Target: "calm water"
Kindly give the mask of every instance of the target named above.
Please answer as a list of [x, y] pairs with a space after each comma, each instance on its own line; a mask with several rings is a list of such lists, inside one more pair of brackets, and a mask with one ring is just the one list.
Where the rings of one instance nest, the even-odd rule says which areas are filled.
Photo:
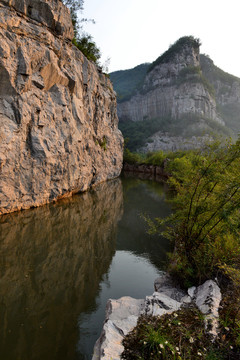
[[153, 282], [163, 267], [169, 245], [165, 239], [145, 234], [146, 226], [141, 218], [144, 213], [154, 216], [165, 216], [171, 212], [165, 201], [164, 186], [159, 183], [129, 178], [123, 178], [101, 184], [92, 191], [61, 201], [56, 204], [12, 214], [0, 217], [0, 360], [70, 360], [91, 359], [94, 344], [101, 332], [107, 298], [117, 298], [127, 295], [141, 299], [153, 292]]

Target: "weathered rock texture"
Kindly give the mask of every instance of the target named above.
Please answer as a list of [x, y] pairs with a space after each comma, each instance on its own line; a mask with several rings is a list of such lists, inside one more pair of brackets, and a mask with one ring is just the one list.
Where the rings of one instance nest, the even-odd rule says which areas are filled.
[[146, 300], [139, 300], [128, 297], [123, 297], [117, 300], [110, 299], [107, 304], [106, 313], [106, 318], [101, 336], [97, 341], [94, 350], [93, 360], [109, 360], [107, 359], [119, 360], [124, 349], [121, 342], [126, 334], [132, 330], [136, 326], [138, 317], [142, 314], [146, 315], [159, 316], [172, 313], [178, 310], [182, 307], [187, 307], [192, 304], [196, 305], [205, 317], [206, 329], [213, 337], [217, 337], [218, 323], [218, 311], [221, 298], [221, 293], [217, 284], [213, 280], [206, 281], [203, 285], [189, 289], [188, 294], [177, 288], [173, 284], [169, 275], [165, 274], [154, 281], [155, 291], [152, 296], [146, 296]]
[[197, 78], [197, 74], [188, 73], [184, 74], [183, 70], [196, 68], [200, 67], [199, 47], [193, 47], [191, 43], [183, 46], [170, 61], [156, 65], [146, 76], [142, 87], [142, 91], [127, 101], [118, 104], [118, 114], [121, 121], [128, 120], [137, 121], [141, 121], [145, 119], [149, 119], [166, 117], [174, 119], [180, 119], [184, 116], [196, 115], [200, 117], [205, 117], [210, 118], [222, 124], [224, 123], [218, 116], [216, 110], [216, 105], [214, 97], [210, 94], [206, 86]]
[[115, 94], [109, 79], [99, 72], [94, 64], [88, 61], [79, 50], [72, 45], [70, 39], [74, 36], [69, 11], [59, 0], [0, 0], [0, 76], [1, 80], [0, 89], [0, 214], [44, 204], [79, 191], [83, 191], [95, 184], [119, 175], [122, 165], [122, 152], [123, 142], [121, 133], [118, 129]]
[[197, 136], [191, 136], [190, 138], [186, 138], [183, 136], [173, 136], [169, 133], [165, 133], [160, 131], [154, 134], [151, 138], [151, 141], [145, 143], [147, 144], [141, 148], [140, 147], [141, 152], [147, 153], [148, 152], [155, 151], [160, 149], [164, 151], [188, 150], [195, 148], [203, 147], [205, 144], [210, 142], [213, 138], [209, 135]]
[[97, 341], [95, 345], [94, 350], [93, 360], [99, 360], [120, 359], [120, 356], [124, 349], [122, 343], [123, 337], [133, 329], [137, 325], [137, 321], [141, 310], [144, 306], [144, 300], [140, 300], [136, 299], [127, 296], [121, 298], [117, 300], [109, 299], [106, 308], [106, 319], [101, 336]]
[[[236, 137], [240, 130], [240, 79], [217, 68], [209, 57], [199, 54], [199, 43], [191, 37], [185, 37], [180, 39], [152, 64], [142, 64], [132, 69], [110, 73], [115, 88], [118, 92], [118, 115], [124, 135], [130, 138], [129, 147], [133, 151], [138, 150], [142, 152], [162, 150], [190, 149], [200, 147], [207, 141], [212, 140], [214, 134]], [[144, 138], [146, 128], [146, 138]]]

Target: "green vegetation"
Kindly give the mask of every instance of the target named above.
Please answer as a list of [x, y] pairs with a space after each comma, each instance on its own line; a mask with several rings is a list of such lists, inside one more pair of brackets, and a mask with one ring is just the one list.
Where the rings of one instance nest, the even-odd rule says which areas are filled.
[[[74, 32], [74, 38], [72, 39], [72, 43], [90, 60], [94, 62], [99, 66], [99, 61], [101, 54], [99, 49], [93, 39], [91, 35], [83, 32], [82, 25], [85, 21], [86, 22], [90, 20], [82, 18], [79, 21], [78, 17], [77, 12], [83, 10], [84, 0], [62, 0], [63, 4], [67, 6], [70, 10]], [[95, 22], [91, 20], [90, 21]]]
[[[222, 125], [211, 119], [195, 114], [187, 114], [176, 120], [172, 119], [170, 114], [161, 118], [146, 118], [139, 122], [133, 122], [130, 118], [120, 119], [119, 126], [125, 138], [129, 138], [129, 150], [135, 151], [143, 146], [150, 141], [148, 138], [158, 131], [168, 132], [171, 135], [176, 136], [181, 135], [187, 138], [194, 136], [202, 136], [208, 134], [215, 138], [217, 135], [230, 136], [236, 139], [237, 135], [240, 131], [240, 104], [236, 101], [229, 104], [225, 103], [224, 96], [228, 99], [231, 93], [233, 84], [236, 83], [240, 85], [240, 79], [223, 71], [214, 65], [213, 61], [207, 55], [200, 55], [200, 67], [189, 66], [181, 70], [177, 78], [172, 80], [171, 85], [181, 86], [187, 83], [201, 83], [211, 96], [216, 100], [219, 117], [223, 119], [226, 125]], [[200, 44], [199, 39], [195, 39], [191, 36], [181, 38], [151, 65], [147, 64], [141, 64], [133, 69], [113, 72], [110, 76], [118, 96], [118, 102], [129, 100], [134, 95], [138, 93], [143, 94], [143, 84], [147, 73], [158, 64], [170, 61], [182, 47], [188, 44], [193, 45], [196, 49]]]
[[[177, 158], [178, 159], [180, 159], [190, 152], [188, 151], [183, 151], [185, 150], [175, 152], [167, 151], [165, 152], [161, 150], [154, 152], [149, 152], [145, 154], [130, 151], [127, 146], [125, 146], [124, 151], [124, 155], [123, 160], [125, 163], [138, 165], [147, 164], [145, 165], [163, 166], [166, 161], [172, 161]], [[128, 145], [128, 143], [126, 144], [124, 145]]]
[[157, 65], [171, 61], [179, 51], [181, 51], [184, 46], [188, 46], [188, 45], [192, 46], [197, 49], [198, 49], [201, 44], [199, 39], [192, 36], [185, 36], [176, 41], [173, 45], [172, 44], [166, 52], [165, 52], [159, 57], [149, 66], [148, 71], [149, 72], [153, 70]]
[[221, 328], [221, 334], [218, 341], [213, 343], [210, 337], [206, 335], [204, 324], [204, 319], [201, 313], [195, 308], [190, 308], [177, 311], [169, 315], [167, 314], [161, 317], [145, 316], [140, 317], [136, 328], [126, 336], [123, 342], [125, 348], [121, 359], [130, 360], [145, 360], [149, 359], [154, 360], [193, 360], [200, 359], [211, 360], [238, 359], [230, 356], [234, 353], [231, 348], [232, 339], [230, 334], [223, 325]]
[[222, 288], [223, 296], [220, 313], [220, 326], [218, 339], [213, 343], [204, 328], [203, 317], [195, 308], [183, 309], [170, 315], [165, 315], [161, 318], [143, 316], [139, 319], [137, 327], [125, 337], [124, 344], [125, 348], [122, 358], [127, 360], [140, 359], [190, 359], [223, 360], [240, 358], [240, 230], [239, 221], [240, 199], [240, 138], [235, 144], [217, 142], [207, 146], [202, 150], [180, 152], [176, 154], [165, 153], [151, 154], [135, 160], [161, 164], [167, 155], [166, 171], [171, 174], [168, 183], [174, 194], [170, 201], [174, 210], [173, 214], [166, 218], [147, 219], [151, 232], [158, 232], [171, 240], [174, 245], [174, 251], [169, 256], [168, 270], [175, 280], [184, 287], [202, 283], [207, 279], [217, 277]]
[[107, 150], [107, 140], [105, 136], [101, 139], [97, 139], [95, 140], [95, 144], [98, 145], [105, 151]]
[[91, 35], [87, 34], [83, 34], [82, 36], [78, 36], [72, 40], [72, 42], [88, 59], [98, 64], [99, 60], [101, 56], [100, 50], [97, 47]]
[[200, 83], [204, 86], [212, 97], [215, 97], [215, 91], [214, 87], [203, 74], [202, 75], [201, 69], [198, 65], [198, 67], [189, 66], [184, 68], [180, 71], [180, 72], [176, 81], [177, 86], [187, 82]]
[[150, 64], [146, 63], [135, 67], [136, 68], [125, 70], [117, 71], [110, 73], [110, 78], [113, 83], [114, 88], [117, 93], [117, 98], [119, 103], [120, 102], [128, 100], [137, 92], [137, 90], [141, 89], [149, 65]]
[[240, 83], [240, 79], [237, 77], [226, 72], [225, 72], [216, 66], [210, 58], [210, 57], [204, 54], [200, 54], [200, 62], [202, 71], [205, 77], [212, 83], [213, 83], [218, 80], [218, 81], [229, 86], [233, 86], [231, 85], [236, 81]]
[[119, 122], [119, 129], [122, 131], [124, 138], [128, 139], [128, 147], [131, 151], [135, 151], [146, 143], [147, 138], [151, 136], [158, 131], [167, 128], [168, 119], [166, 118], [162, 118], [164, 119], [146, 119], [140, 122], [136, 122], [129, 120]]
[[171, 174], [169, 185], [176, 190], [176, 195], [172, 201], [174, 212], [170, 217], [164, 220], [156, 219], [155, 223], [149, 220], [153, 231], [156, 231], [158, 226], [166, 226], [164, 234], [175, 243], [175, 251], [171, 256], [169, 271], [186, 287], [203, 281], [216, 275], [217, 269], [224, 264], [233, 267], [240, 255], [239, 228], [238, 224], [240, 204], [240, 140], [235, 145], [221, 146], [219, 142], [209, 146], [203, 151], [187, 152], [183, 157], [174, 159], [168, 163], [168, 170]]
[[136, 151], [146, 144], [146, 142], [151, 142], [150, 137], [158, 131], [166, 132], [174, 136], [182, 136], [187, 139], [193, 136], [203, 136], [207, 134], [211, 135], [214, 139], [220, 136], [226, 137], [233, 136], [233, 132], [228, 128], [221, 124], [211, 119], [195, 114], [186, 114], [185, 116], [177, 119], [173, 119], [169, 117], [165, 117], [152, 119], [145, 119], [142, 121], [135, 122], [130, 120], [120, 121], [119, 124], [119, 129], [122, 131], [124, 138], [128, 140], [128, 146], [129, 150], [134, 152]]

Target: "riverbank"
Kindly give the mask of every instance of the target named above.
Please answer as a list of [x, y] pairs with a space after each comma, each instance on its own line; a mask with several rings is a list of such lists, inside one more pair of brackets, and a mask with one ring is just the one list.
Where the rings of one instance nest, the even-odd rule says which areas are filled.
[[[133, 332], [126, 336], [123, 342], [125, 347], [122, 357], [127, 360], [144, 359], [182, 359], [191, 360], [200, 357], [207, 360], [240, 359], [240, 256], [239, 227], [240, 189], [240, 141], [235, 144], [217, 142], [210, 145], [200, 151], [191, 151], [186, 153], [174, 154], [169, 158], [164, 153], [152, 154], [142, 159], [142, 155], [127, 153], [130, 162], [125, 167], [129, 173], [136, 173], [149, 174], [154, 177], [158, 168], [168, 172], [168, 183], [175, 191], [175, 195], [171, 200], [175, 212], [167, 218], [157, 218], [145, 217], [152, 233], [163, 234], [174, 243], [174, 250], [169, 257], [168, 270], [175, 282], [185, 290], [195, 284], [203, 284], [205, 280], [217, 278], [223, 292], [220, 315], [220, 325], [215, 327], [215, 342], [211, 337], [205, 326], [201, 327], [198, 322], [204, 320], [202, 316], [190, 316], [185, 313], [185, 307], [183, 307], [183, 314], [177, 313], [175, 317], [182, 316], [182, 321], [177, 325], [184, 325], [181, 332], [173, 330], [173, 324], [168, 322], [169, 319], [140, 318]], [[192, 330], [188, 332], [187, 339], [193, 339], [190, 343], [183, 340], [182, 335], [185, 329], [190, 329], [192, 325]], [[198, 349], [194, 348], [197, 342]], [[171, 349], [171, 353], [166, 352]]]
[[[167, 335], [154, 339], [145, 338], [142, 332], [142, 327], [157, 321], [164, 321], [168, 316], [168, 326], [171, 326], [171, 333], [175, 325], [179, 331], [181, 328], [182, 343], [185, 342], [192, 350], [187, 352], [196, 359], [206, 353], [207, 349], [202, 349], [201, 343], [204, 342], [204, 346], [216, 341], [219, 333], [219, 316], [218, 312], [221, 299], [222, 298], [220, 289], [216, 282], [211, 280], [207, 281], [200, 286], [189, 288], [186, 292], [175, 286], [169, 275], [163, 273], [162, 276], [155, 280], [154, 285], [155, 292], [144, 299], [136, 299], [126, 296], [117, 300], [109, 299], [106, 308], [106, 316], [102, 332], [100, 337], [95, 344], [94, 353], [92, 360], [105, 360], [112, 359], [116, 360], [125, 359], [136, 359], [140, 358], [149, 359], [155, 359], [157, 349], [158, 359], [162, 359], [161, 354], [165, 353], [164, 359], [182, 359], [182, 356], [186, 355], [186, 350], [181, 343], [174, 343]], [[186, 336], [186, 329], [182, 329], [181, 319], [185, 315], [184, 322], [190, 321], [189, 314], [196, 316], [195, 322], [206, 334], [202, 340], [197, 341], [192, 328]]]

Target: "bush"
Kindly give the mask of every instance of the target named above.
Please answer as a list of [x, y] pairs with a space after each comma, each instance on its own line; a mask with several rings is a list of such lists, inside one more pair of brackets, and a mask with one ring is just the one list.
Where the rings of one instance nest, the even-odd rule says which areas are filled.
[[172, 175], [169, 180], [169, 185], [177, 191], [172, 201], [175, 212], [166, 220], [157, 219], [153, 222], [149, 220], [152, 230], [156, 231], [159, 225], [166, 225], [164, 234], [175, 243], [175, 250], [170, 259], [169, 271], [186, 287], [203, 281], [216, 275], [218, 269], [222, 264], [233, 265], [240, 256], [239, 223], [240, 195], [240, 140], [234, 145], [223, 147], [216, 143], [208, 147], [205, 151], [191, 152], [182, 157], [169, 162], [167, 171]]
[[85, 34], [83, 35], [73, 39], [72, 42], [88, 59], [98, 64], [101, 54], [99, 48], [98, 48], [93, 40], [92, 36], [88, 34]]

